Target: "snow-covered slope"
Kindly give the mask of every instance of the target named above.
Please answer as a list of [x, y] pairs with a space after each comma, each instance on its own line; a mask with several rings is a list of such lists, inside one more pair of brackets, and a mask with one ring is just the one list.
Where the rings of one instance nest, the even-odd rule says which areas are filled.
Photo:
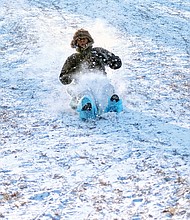
[[[0, 8], [0, 124], [0, 218], [5, 219], [124, 219], [142, 220], [147, 219], [190, 219], [189, 207], [190, 203], [190, 53], [190, 4], [188, 0], [183, 1], [175, 0], [171, 1], [151, 0], [138, 1], [122, 0], [97, 1], [47, 0], [1, 0]], [[68, 107], [69, 97], [66, 92], [66, 86], [61, 85], [58, 79], [60, 71], [65, 60], [74, 51], [70, 47], [70, 42], [75, 31], [80, 28], [88, 29], [95, 41], [95, 46], [101, 46], [113, 52], [121, 57], [123, 62], [122, 68], [116, 71], [108, 70], [108, 76], [123, 99], [125, 106], [125, 111], [118, 115], [112, 113], [105, 115], [102, 119], [86, 123], [79, 120], [77, 114]]]

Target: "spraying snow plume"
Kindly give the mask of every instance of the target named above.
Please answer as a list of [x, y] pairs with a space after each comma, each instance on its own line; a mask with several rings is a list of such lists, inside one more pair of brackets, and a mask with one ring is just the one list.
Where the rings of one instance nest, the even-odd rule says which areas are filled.
[[92, 96], [101, 108], [104, 109], [106, 108], [108, 101], [109, 98], [116, 92], [114, 87], [108, 77], [100, 72], [102, 71], [92, 70], [94, 71], [88, 70], [83, 70], [83, 71], [76, 75], [75, 79], [73, 81], [68, 87], [67, 91], [70, 96], [73, 97], [81, 97], [84, 95], [88, 95]]

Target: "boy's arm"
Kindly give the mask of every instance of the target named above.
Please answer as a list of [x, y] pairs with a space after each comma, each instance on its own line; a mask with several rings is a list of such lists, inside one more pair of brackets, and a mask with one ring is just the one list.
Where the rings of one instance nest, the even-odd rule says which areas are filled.
[[122, 62], [120, 58], [118, 57], [120, 56], [114, 56], [116, 55], [103, 48], [96, 48], [97, 52], [100, 55], [98, 56], [102, 56], [102, 58], [103, 62], [111, 68], [114, 69], [118, 69], [122, 66]]
[[59, 78], [62, 84], [66, 85], [71, 83], [73, 78], [73, 74], [75, 73], [78, 68], [77, 67], [77, 63], [76, 54], [74, 54], [69, 57], [68, 57], [63, 66], [60, 74]]

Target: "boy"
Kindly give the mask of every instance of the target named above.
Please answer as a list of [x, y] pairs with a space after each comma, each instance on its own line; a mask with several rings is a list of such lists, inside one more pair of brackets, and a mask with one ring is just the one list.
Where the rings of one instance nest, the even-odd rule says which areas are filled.
[[[64, 64], [62, 68], [61, 73], [59, 78], [62, 84], [66, 85], [71, 84], [67, 91], [73, 97], [70, 104], [73, 109], [79, 108], [78, 109], [81, 119], [94, 118], [103, 112], [113, 111], [118, 112], [123, 110], [121, 99], [120, 101], [119, 96], [114, 93], [114, 89], [105, 76], [107, 74], [105, 70], [106, 66], [108, 66], [112, 69], [119, 69], [122, 64], [121, 59], [117, 56], [105, 49], [100, 47], [93, 47], [94, 40], [93, 39], [87, 30], [81, 29], [75, 33], [71, 42], [71, 47], [76, 49], [77, 53], [75, 53], [68, 57]], [[101, 73], [102, 77], [96, 75], [96, 81], [100, 80], [98, 84], [100, 86], [101, 94], [97, 94], [97, 91], [92, 91], [97, 89], [93, 88], [94, 77], [93, 81], [89, 80], [85, 83], [83, 79], [83, 85], [88, 83], [85, 87], [81, 88], [80, 83], [80, 78], [82, 78], [82, 73], [86, 72], [90, 78], [95, 72]], [[106, 102], [106, 107], [104, 106]]]

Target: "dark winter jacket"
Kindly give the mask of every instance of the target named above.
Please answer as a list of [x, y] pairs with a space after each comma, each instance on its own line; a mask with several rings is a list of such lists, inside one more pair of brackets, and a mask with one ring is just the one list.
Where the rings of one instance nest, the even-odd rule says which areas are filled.
[[100, 47], [96, 47], [94, 48], [90, 45], [87, 49], [83, 50], [78, 50], [78, 53], [75, 53], [68, 57], [62, 68], [60, 76], [60, 81], [65, 85], [71, 83], [73, 78], [81, 69], [84, 64], [86, 68], [90, 70], [94, 69], [99, 70], [103, 72], [103, 74], [106, 74], [105, 69], [106, 65], [113, 69], [117, 69], [121, 67], [122, 63], [120, 58], [112, 53], [105, 49]]
[[[92, 46], [94, 42], [93, 38], [92, 37], [88, 31], [83, 29], [79, 29], [75, 33], [71, 42], [71, 47], [76, 49], [78, 53], [73, 54], [69, 57], [67, 59], [65, 63], [62, 68], [60, 76], [60, 80], [63, 84], [67, 84], [71, 83], [76, 74], [83, 70], [82, 68], [86, 68], [84, 69], [89, 71], [94, 69], [97, 70], [102, 71], [103, 74], [106, 74], [105, 70], [105, 66], [108, 66], [113, 69], [117, 69], [121, 67], [122, 64], [120, 58], [107, 50], [100, 47], [97, 47], [93, 48]], [[82, 38], [87, 38], [88, 42], [85, 47], [81, 48], [78, 44], [78, 40]]]

